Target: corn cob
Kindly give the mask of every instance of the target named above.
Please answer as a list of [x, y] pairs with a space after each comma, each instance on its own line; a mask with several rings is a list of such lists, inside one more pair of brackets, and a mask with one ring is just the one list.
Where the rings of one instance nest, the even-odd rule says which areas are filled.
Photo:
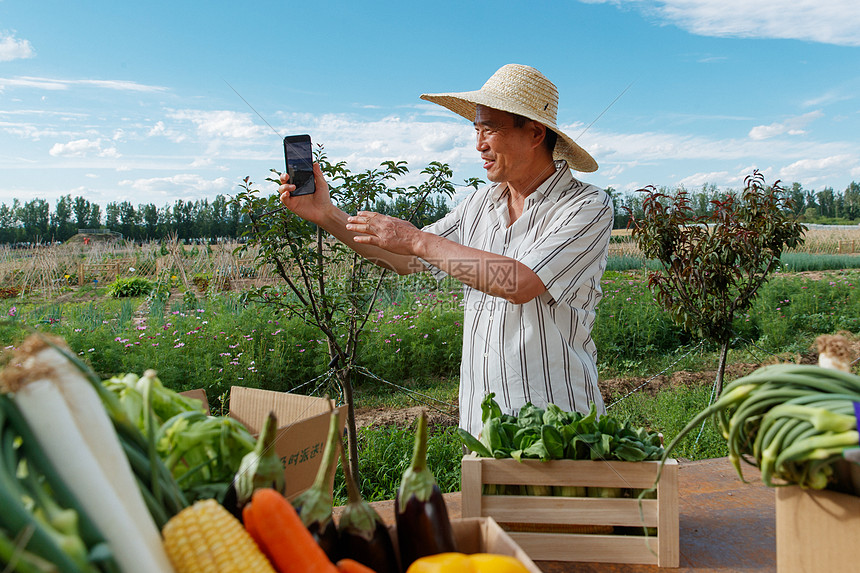
[[166, 551], [177, 573], [275, 573], [275, 570], [239, 521], [214, 499], [207, 499], [196, 502], [170, 519], [162, 531]]

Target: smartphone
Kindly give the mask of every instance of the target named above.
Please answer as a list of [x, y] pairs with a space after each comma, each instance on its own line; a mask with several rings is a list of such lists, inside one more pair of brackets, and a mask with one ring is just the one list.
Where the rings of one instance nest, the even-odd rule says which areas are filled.
[[297, 187], [290, 195], [294, 196], [312, 194], [315, 190], [313, 170], [313, 157], [310, 135], [292, 135], [284, 138], [284, 149], [287, 173], [289, 174], [289, 182]]

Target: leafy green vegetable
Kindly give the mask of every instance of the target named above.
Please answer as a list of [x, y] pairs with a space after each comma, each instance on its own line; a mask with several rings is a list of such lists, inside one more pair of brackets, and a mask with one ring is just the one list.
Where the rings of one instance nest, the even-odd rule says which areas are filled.
[[139, 428], [143, 429], [144, 420], [143, 409], [143, 389], [146, 383], [151, 384], [150, 397], [152, 410], [158, 425], [178, 414], [188, 411], [204, 411], [199, 401], [189, 398], [163, 386], [154, 370], [148, 370], [140, 377], [133, 373], [116, 376], [102, 382], [103, 386], [117, 395], [120, 403], [129, 417]]
[[593, 403], [587, 415], [577, 412], [566, 412], [553, 403], [542, 409], [529, 403], [522, 407], [516, 417], [504, 413], [494, 399], [495, 395], [490, 392], [482, 402], [482, 419], [484, 424], [479, 439], [464, 430], [459, 430], [458, 434], [466, 447], [483, 457], [551, 460], [555, 459], [636, 461], [659, 460], [663, 453], [660, 434], [605, 414], [599, 417]]
[[144, 432], [145, 424], [143, 391], [146, 385], [150, 385], [150, 402], [157, 429], [155, 438], [157, 452], [190, 501], [206, 497], [220, 497], [231, 481], [244, 456], [254, 449], [256, 441], [247, 429], [239, 422], [226, 416], [208, 416], [199, 401], [187, 397], [163, 386], [153, 370], [147, 370], [141, 378], [132, 373], [113, 377], [102, 382], [105, 387], [118, 396], [121, 405], [132, 421]]

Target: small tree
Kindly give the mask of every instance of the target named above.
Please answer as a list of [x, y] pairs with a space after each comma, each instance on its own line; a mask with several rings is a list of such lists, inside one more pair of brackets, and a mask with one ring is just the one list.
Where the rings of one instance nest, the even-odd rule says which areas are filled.
[[643, 215], [631, 219], [632, 235], [645, 257], [662, 262], [662, 270], [649, 273], [649, 287], [655, 292], [658, 302], [671, 316], [674, 321], [692, 334], [718, 343], [721, 348], [716, 382], [718, 393], [722, 390], [728, 347], [733, 335], [733, 323], [736, 316], [749, 308], [759, 288], [778, 265], [783, 250], [801, 245], [806, 228], [795, 220], [792, 201], [777, 182], [768, 187], [757, 170], [746, 178], [743, 193], [729, 194], [722, 200], [713, 200], [713, 213], [696, 217], [685, 190], [670, 196], [650, 187], [644, 188]]
[[[319, 329], [327, 341], [329, 358], [327, 374], [337, 382], [347, 408], [347, 428], [350, 469], [358, 477], [357, 440], [354, 407], [353, 382], [356, 372], [360, 335], [367, 323], [386, 273], [331, 237], [322, 229], [301, 219], [282, 209], [276, 194], [261, 195], [246, 177], [240, 193], [233, 199], [252, 220], [249, 229], [244, 235], [247, 241], [238, 251], [257, 248], [256, 260], [257, 266], [272, 265], [285, 285], [264, 286], [247, 292], [247, 298], [270, 305]], [[345, 162], [329, 163], [319, 148], [316, 158], [329, 183], [332, 200], [347, 213], [370, 208], [381, 197], [396, 198], [412, 205], [411, 213], [402, 217], [407, 220], [420, 209], [429, 195], [434, 194], [450, 197], [454, 191], [449, 166], [434, 162], [420, 173], [426, 177], [421, 185], [405, 188], [388, 186], [399, 177], [408, 172], [406, 162], [385, 161], [380, 168], [354, 174], [347, 169]]]

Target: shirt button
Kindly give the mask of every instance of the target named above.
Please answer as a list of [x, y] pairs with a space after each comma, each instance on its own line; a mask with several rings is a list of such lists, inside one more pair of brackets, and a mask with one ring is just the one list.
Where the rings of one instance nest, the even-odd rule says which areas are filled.
[[489, 356], [489, 353], [484, 353], [483, 357], [486, 358], [490, 357]]

